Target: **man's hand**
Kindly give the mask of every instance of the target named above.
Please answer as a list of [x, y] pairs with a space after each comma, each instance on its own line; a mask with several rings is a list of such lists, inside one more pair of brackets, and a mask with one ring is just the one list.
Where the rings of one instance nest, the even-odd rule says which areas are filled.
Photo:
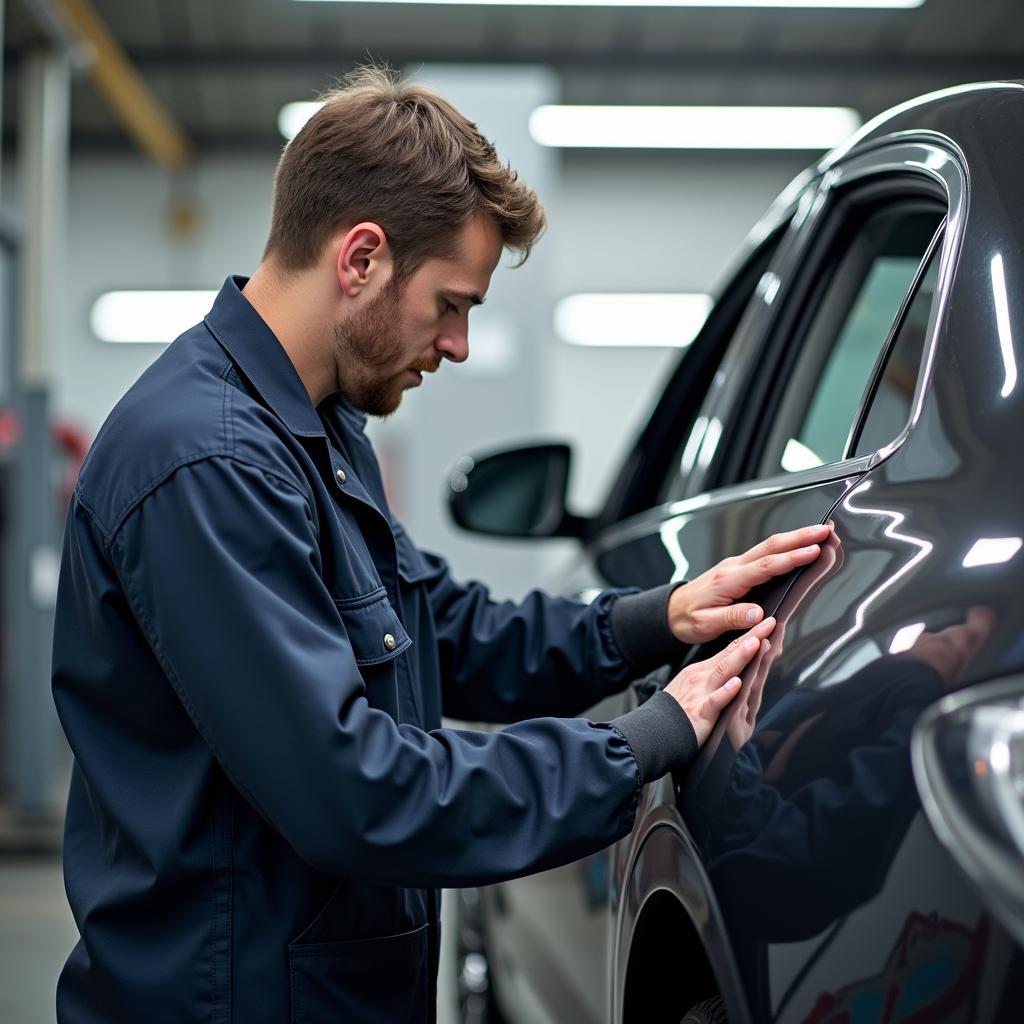
[[708, 660], [688, 665], [666, 686], [665, 691], [676, 699], [691, 722], [699, 745], [703, 745], [723, 710], [741, 689], [740, 674], [760, 651], [766, 652], [771, 647], [767, 638], [775, 627], [776, 621], [772, 616], [757, 625], [742, 637], [735, 639], [722, 651]]
[[764, 613], [758, 605], [751, 603], [735, 603], [754, 587], [778, 576], [784, 575], [815, 560], [831, 530], [830, 525], [815, 525], [772, 536], [739, 556], [725, 559], [696, 579], [676, 589], [669, 599], [668, 612], [669, 628], [678, 640], [690, 644], [706, 642], [727, 631], [747, 628], [760, 621]]

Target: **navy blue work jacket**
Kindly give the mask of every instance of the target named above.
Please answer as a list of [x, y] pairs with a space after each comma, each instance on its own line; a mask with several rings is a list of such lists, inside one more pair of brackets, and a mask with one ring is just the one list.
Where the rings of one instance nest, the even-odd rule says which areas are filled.
[[[608, 623], [615, 592], [586, 605], [533, 593], [520, 604], [492, 602], [481, 585], [453, 582], [444, 562], [417, 549], [389, 512], [362, 416], [337, 396], [315, 409], [283, 348], [240, 291], [241, 279], [228, 279], [207, 319], [172, 343], [123, 398], [105, 423], [80, 474], [66, 526], [52, 667], [55, 701], [74, 755], [64, 851], [67, 892], [81, 936], [58, 982], [58, 1017], [69, 1024], [424, 1021], [432, 1017], [437, 941], [436, 888], [487, 883], [543, 869], [593, 852], [629, 832], [641, 785], [637, 759], [619, 728], [571, 717], [629, 682], [641, 667], [626, 660]], [[465, 720], [520, 722], [494, 734], [442, 729], [441, 712]]]

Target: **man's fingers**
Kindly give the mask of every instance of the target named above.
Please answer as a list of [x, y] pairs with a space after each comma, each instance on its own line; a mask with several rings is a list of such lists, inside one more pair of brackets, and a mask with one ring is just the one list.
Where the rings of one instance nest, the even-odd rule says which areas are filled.
[[765, 555], [755, 561], [745, 563], [737, 568], [737, 573], [740, 585], [748, 590], [775, 577], [783, 575], [812, 562], [819, 556], [821, 549], [819, 545], [813, 544], [775, 555]]
[[723, 685], [710, 694], [700, 707], [699, 714], [706, 720], [713, 723], [717, 720], [723, 710], [732, 700], [740, 690], [741, 682], [739, 677], [734, 676]]
[[750, 549], [738, 558], [741, 563], [755, 562], [767, 556], [771, 556], [822, 543], [828, 536], [831, 531], [831, 526], [827, 524], [818, 524], [783, 533], [774, 534]]
[[763, 639], [770, 635], [776, 627], [777, 621], [774, 616], [770, 616], [747, 631], [743, 636], [735, 638], [721, 651], [708, 660], [712, 662], [723, 659], [728, 654], [736, 650], [747, 637], [755, 637], [759, 639]]
[[769, 617], [736, 642], [735, 647], [731, 644], [709, 663], [713, 679], [726, 680], [741, 673], [759, 651], [765, 639], [775, 627], [775, 617]]

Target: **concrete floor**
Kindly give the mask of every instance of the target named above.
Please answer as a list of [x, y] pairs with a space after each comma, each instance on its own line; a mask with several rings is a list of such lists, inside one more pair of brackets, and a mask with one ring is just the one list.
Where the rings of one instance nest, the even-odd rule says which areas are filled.
[[[55, 857], [17, 858], [7, 856], [0, 858], [0, 1023], [5, 1024], [52, 1024], [55, 1018], [54, 999], [56, 980], [63, 963], [77, 939], [77, 932], [65, 898], [59, 860]], [[455, 1019], [454, 991], [451, 982], [451, 966], [447, 958], [442, 962], [438, 1004], [439, 1024], [451, 1024]], [[445, 922], [445, 935], [454, 934], [454, 923], [449, 917]], [[445, 901], [446, 911], [456, 903], [453, 898]]]
[[66, 902], [58, 859], [52, 856], [21, 859], [6, 857], [0, 860], [0, 1020], [7, 1024], [52, 1024], [55, 1018], [54, 995], [56, 980], [64, 961], [77, 939], [77, 932]]

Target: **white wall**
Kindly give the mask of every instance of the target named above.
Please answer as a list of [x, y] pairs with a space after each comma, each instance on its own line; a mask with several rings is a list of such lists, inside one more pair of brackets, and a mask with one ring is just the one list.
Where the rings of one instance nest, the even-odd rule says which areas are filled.
[[[71, 166], [66, 305], [67, 333], [57, 341], [54, 398], [56, 410], [93, 433], [133, 380], [160, 352], [159, 346], [143, 344], [112, 344], [100, 342], [91, 332], [88, 314], [97, 296], [107, 290], [123, 288], [218, 288], [229, 273], [250, 273], [257, 265], [269, 227], [271, 183], [276, 157], [271, 153], [264, 157], [222, 158], [202, 160], [185, 183], [173, 184], [169, 176], [141, 158], [75, 158]], [[168, 225], [171, 204], [192, 199], [199, 215], [193, 236], [177, 238]]]

